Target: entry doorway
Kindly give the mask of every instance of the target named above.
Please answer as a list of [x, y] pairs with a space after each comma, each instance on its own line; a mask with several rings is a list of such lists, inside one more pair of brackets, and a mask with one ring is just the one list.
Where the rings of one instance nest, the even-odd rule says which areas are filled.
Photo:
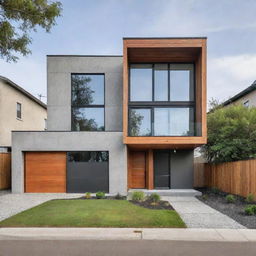
[[154, 153], [154, 188], [157, 189], [170, 189], [171, 187], [171, 177], [170, 173], [171, 169], [170, 162], [170, 150], [155, 150]]
[[129, 185], [128, 186], [129, 188], [138, 189], [146, 188], [146, 152], [144, 151], [130, 151], [129, 154], [129, 164], [128, 171], [129, 175], [128, 180]]

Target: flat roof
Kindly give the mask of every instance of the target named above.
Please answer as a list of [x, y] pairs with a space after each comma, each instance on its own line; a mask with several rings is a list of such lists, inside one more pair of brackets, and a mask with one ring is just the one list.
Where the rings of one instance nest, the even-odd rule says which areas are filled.
[[225, 106], [239, 99], [253, 91], [256, 90], [256, 80], [255, 80], [252, 85], [251, 85], [239, 93], [227, 100], [222, 104]]
[[4, 81], [5, 82], [20, 92], [24, 95], [26, 96], [44, 108], [47, 109], [47, 108], [46, 104], [41, 101], [27, 91], [9, 79], [3, 76], [0, 76], [0, 80]]
[[123, 55], [65, 55], [59, 54], [61, 55], [45, 55], [48, 57], [123, 57]]
[[123, 37], [123, 40], [127, 40], [140, 39], [146, 40], [149, 39], [147, 40], [158, 39], [207, 39], [207, 37], [205, 36], [201, 36], [203, 37]]

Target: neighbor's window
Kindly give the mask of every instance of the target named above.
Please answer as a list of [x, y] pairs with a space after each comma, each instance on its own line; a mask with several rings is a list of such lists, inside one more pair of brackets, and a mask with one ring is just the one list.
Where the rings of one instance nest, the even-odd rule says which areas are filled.
[[195, 136], [195, 131], [194, 112], [195, 108], [194, 91], [194, 64], [182, 64], [160, 63], [158, 64], [131, 64], [129, 69], [130, 73], [130, 81], [129, 85], [130, 90], [129, 109], [129, 136]]
[[104, 74], [72, 74], [71, 78], [72, 86], [72, 95], [71, 99], [72, 107], [72, 130], [77, 131], [104, 131], [105, 127], [104, 126]]
[[244, 107], [248, 108], [249, 106], [249, 100], [248, 100], [243, 103]]
[[22, 118], [21, 107], [21, 103], [17, 103], [16, 108], [16, 116], [19, 120], [20, 119]]

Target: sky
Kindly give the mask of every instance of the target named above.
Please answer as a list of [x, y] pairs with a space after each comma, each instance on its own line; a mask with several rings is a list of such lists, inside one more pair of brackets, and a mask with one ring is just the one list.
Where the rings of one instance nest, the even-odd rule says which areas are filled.
[[47, 91], [46, 55], [70, 54], [93, 55], [122, 55], [122, 37], [182, 37], [207, 36], [208, 40], [207, 59], [207, 86], [208, 100], [212, 98], [222, 101], [234, 95], [252, 84], [256, 78], [256, 0], [122, 0], [59, 0], [63, 5], [62, 16], [57, 19], [57, 25], [48, 33], [41, 29], [31, 33], [33, 39], [30, 47], [32, 54], [26, 57], [21, 57], [17, 63], [8, 63], [0, 58], [0, 75], [7, 77], [37, 97], [39, 93], [45, 96]]

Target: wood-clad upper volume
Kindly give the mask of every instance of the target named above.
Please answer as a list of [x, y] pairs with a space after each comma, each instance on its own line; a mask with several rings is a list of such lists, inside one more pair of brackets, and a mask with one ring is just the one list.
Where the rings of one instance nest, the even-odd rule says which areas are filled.
[[[206, 43], [207, 39], [203, 37], [201, 38], [124, 38], [123, 41], [123, 142], [133, 148], [141, 149], [146, 148], [193, 148], [205, 144], [207, 141], [206, 106]], [[196, 129], [200, 130], [200, 133], [195, 136], [129, 136], [128, 126], [129, 106], [129, 65], [131, 64], [146, 63], [175, 63], [179, 64], [190, 63], [194, 63], [194, 89], [195, 94], [194, 105], [194, 121], [197, 125]]]

